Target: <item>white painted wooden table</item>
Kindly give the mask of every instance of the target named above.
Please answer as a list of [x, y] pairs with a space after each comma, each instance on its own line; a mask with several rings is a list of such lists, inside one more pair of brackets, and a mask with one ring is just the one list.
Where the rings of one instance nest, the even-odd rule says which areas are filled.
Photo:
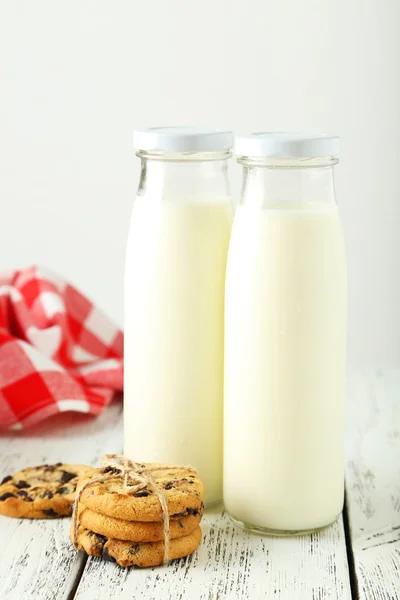
[[[69, 519], [42, 521], [18, 520], [0, 516], [0, 600], [110, 600], [140, 599], [145, 600], [263, 600], [319, 600], [356, 598], [362, 600], [400, 600], [400, 371], [367, 373], [353, 378], [349, 383], [346, 461], [346, 503], [343, 517], [332, 527], [321, 533], [290, 539], [262, 537], [248, 534], [233, 526], [220, 508], [207, 512], [203, 520], [203, 544], [193, 556], [172, 562], [168, 567], [149, 569], [124, 569], [96, 558], [88, 558], [72, 549], [68, 537]], [[27, 465], [63, 461], [98, 465], [103, 452], [121, 452], [121, 403], [116, 402], [96, 420], [82, 415], [61, 415], [58, 420], [40, 426], [23, 434], [0, 436], [0, 477]]]

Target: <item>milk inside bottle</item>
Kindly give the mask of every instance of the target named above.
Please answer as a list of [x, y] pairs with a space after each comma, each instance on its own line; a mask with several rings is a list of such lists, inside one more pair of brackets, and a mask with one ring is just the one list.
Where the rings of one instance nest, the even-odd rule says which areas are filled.
[[235, 522], [251, 530], [284, 534], [312, 531], [333, 523], [342, 510], [344, 489], [344, 459], [343, 454], [345, 381], [346, 317], [346, 265], [343, 235], [334, 192], [333, 167], [337, 162], [339, 139], [327, 136], [299, 136], [292, 134], [258, 134], [236, 139], [236, 150], [244, 169], [243, 193], [234, 219], [227, 263], [225, 314], [224, 481], [224, 499], [227, 510]]
[[134, 144], [142, 161], [141, 179], [131, 218], [126, 254], [125, 293], [124, 453], [136, 461], [193, 465], [204, 482], [206, 503], [211, 504], [222, 499], [223, 354], [224, 338], [224, 289], [226, 262], [233, 212], [227, 176], [227, 161], [231, 155], [232, 133], [192, 128], [159, 128], [134, 132]]

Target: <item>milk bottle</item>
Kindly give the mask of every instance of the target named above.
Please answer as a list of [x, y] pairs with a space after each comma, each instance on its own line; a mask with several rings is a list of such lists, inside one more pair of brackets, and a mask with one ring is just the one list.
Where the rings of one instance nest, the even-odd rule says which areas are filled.
[[346, 260], [341, 224], [335, 200], [333, 167], [337, 162], [339, 138], [315, 135], [275, 134], [257, 134], [236, 139], [236, 151], [244, 168], [243, 194], [234, 219], [227, 263], [225, 320], [224, 475], [224, 499], [226, 507], [233, 520], [248, 529], [266, 533], [291, 534], [318, 529], [332, 523], [342, 511], [344, 488], [344, 467], [343, 446], [344, 424], [346, 323]]
[[206, 503], [213, 504], [222, 498], [223, 349], [224, 343], [224, 288], [226, 261], [233, 214], [227, 175], [227, 161], [231, 155], [232, 133], [196, 128], [157, 128], [134, 132], [134, 144], [142, 161], [142, 170], [138, 193], [133, 208], [126, 253], [125, 300], [124, 453], [138, 462], [152, 461], [196, 466], [204, 483]]

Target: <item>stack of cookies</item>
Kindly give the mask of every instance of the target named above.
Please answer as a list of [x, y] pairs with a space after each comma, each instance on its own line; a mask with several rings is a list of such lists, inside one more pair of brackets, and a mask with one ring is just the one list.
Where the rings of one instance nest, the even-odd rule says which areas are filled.
[[[99, 556], [116, 562], [123, 567], [134, 566], [146, 567], [160, 565], [164, 559], [164, 515], [160, 502], [151, 485], [145, 485], [133, 493], [127, 493], [122, 477], [112, 477], [104, 481], [93, 481], [93, 478], [118, 474], [118, 470], [111, 466], [107, 466], [79, 479], [78, 488], [88, 484], [79, 495], [71, 530], [71, 538], [76, 547], [92, 556]], [[203, 500], [204, 496], [203, 485], [196, 471], [183, 467], [172, 467], [150, 463], [137, 465], [144, 470], [151, 469], [151, 478], [158, 491], [165, 498], [169, 520], [169, 546], [168, 559], [171, 560], [187, 556], [197, 549], [200, 543], [202, 533], [199, 525], [204, 509]]]

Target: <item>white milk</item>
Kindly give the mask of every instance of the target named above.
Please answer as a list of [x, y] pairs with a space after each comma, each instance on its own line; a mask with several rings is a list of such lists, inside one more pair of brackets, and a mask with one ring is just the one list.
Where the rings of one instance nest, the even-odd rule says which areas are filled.
[[314, 529], [332, 523], [342, 510], [344, 487], [343, 445], [344, 427], [346, 287], [345, 251], [340, 222], [335, 205], [311, 203], [287, 206], [280, 202], [279, 206], [260, 209], [244, 206], [238, 207], [233, 226], [227, 268], [225, 322], [225, 411], [224, 500], [229, 513], [239, 521], [271, 530], [293, 531]]
[[226, 261], [233, 211], [230, 198], [175, 198], [159, 200], [138, 196], [134, 206], [127, 247], [125, 286], [125, 437], [124, 454], [137, 461], [154, 461], [192, 465], [197, 468], [205, 486], [205, 499], [208, 504], [222, 499], [222, 441], [224, 288]]

